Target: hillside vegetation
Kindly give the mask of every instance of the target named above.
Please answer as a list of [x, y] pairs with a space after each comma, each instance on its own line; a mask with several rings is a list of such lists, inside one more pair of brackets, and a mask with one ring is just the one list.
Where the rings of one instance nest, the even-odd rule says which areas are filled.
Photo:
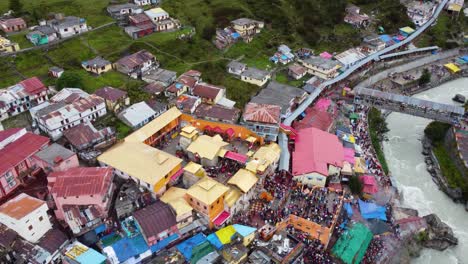
[[[301, 47], [310, 47], [320, 51], [340, 52], [361, 42], [361, 35], [368, 32], [362, 32], [343, 22], [347, 3], [351, 2], [361, 5], [364, 13], [375, 14], [376, 18], [386, 22], [389, 18], [392, 23], [383, 24], [388, 30], [410, 24], [398, 0], [378, 0], [374, 1], [356, 0], [229, 0], [166, 0], [162, 5], [173, 17], [179, 19], [184, 26], [181, 32], [157, 33], [134, 41], [125, 34], [121, 28], [112, 26], [88, 33], [50, 48], [22, 53], [12, 57], [0, 58], [0, 87], [11, 85], [26, 77], [38, 76], [48, 84], [53, 85], [56, 80], [49, 77], [46, 73], [51, 66], [58, 66], [82, 76], [84, 89], [90, 92], [105, 85], [109, 85], [129, 91], [133, 101], [145, 99], [139, 88], [145, 83], [133, 80], [113, 70], [98, 77], [87, 74], [80, 66], [82, 61], [99, 55], [111, 61], [115, 61], [122, 56], [145, 48], [156, 55], [163, 68], [176, 71], [180, 74], [189, 69], [196, 69], [203, 72], [203, 79], [214, 84], [226, 86], [228, 97], [238, 102], [237, 106], [241, 108], [260, 88], [240, 81], [226, 74], [225, 67], [229, 60], [241, 58], [248, 65], [271, 70], [273, 66], [268, 60], [280, 44], [286, 44], [295, 49]], [[23, 0], [23, 9], [21, 14], [31, 26], [55, 12], [86, 18], [91, 28], [114, 21], [105, 12], [110, 0]], [[228, 25], [229, 21], [241, 17], [247, 17], [266, 21], [266, 29], [249, 44], [238, 43], [226, 51], [218, 51], [212, 43], [216, 28]], [[31, 46], [24, 38], [25, 32], [10, 37], [25, 47]], [[178, 40], [178, 36], [195, 29], [196, 34], [191, 40]], [[0, 13], [8, 11], [8, 0], [0, 1]], [[127, 2], [124, 0], [114, 1], [112, 3]]]

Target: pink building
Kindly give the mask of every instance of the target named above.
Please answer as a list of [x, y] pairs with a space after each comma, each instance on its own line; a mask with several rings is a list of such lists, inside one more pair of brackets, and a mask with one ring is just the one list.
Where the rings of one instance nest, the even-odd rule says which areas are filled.
[[50, 141], [47, 137], [40, 136], [26, 131], [24, 128], [14, 128], [0, 131], [0, 199], [1, 199], [10, 194], [21, 185], [27, 184], [28, 180], [38, 174], [42, 168], [33, 157], [38, 151], [47, 147]]
[[48, 187], [56, 205], [55, 212], [57, 218], [68, 225], [75, 235], [79, 235], [92, 229], [96, 226], [102, 223], [102, 219], [107, 217], [111, 203], [112, 194], [115, 188], [113, 181], [113, 172], [111, 168], [91, 167], [77, 167], [62, 171], [52, 172], [48, 177]]
[[77, 155], [72, 151], [58, 144], [54, 143], [42, 150], [36, 153], [34, 157], [40, 165], [46, 172], [57, 171], [64, 171], [73, 168], [78, 167], [79, 163]]

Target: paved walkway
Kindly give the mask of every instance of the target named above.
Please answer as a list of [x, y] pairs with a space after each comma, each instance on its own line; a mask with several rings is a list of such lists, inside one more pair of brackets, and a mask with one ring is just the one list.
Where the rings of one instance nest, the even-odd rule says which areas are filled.
[[[311, 94], [289, 117], [285, 119], [283, 123], [288, 126], [303, 112], [307, 109], [321, 93], [327, 87], [339, 82], [343, 80], [368, 63], [378, 59], [382, 55], [386, 54], [405, 45], [410, 43], [426, 30], [434, 23], [435, 23], [438, 17], [449, 0], [443, 0], [438, 6], [432, 17], [424, 25], [420, 27], [412, 34], [409, 37], [402, 41], [375, 53], [365, 58], [355, 65], [349, 68], [344, 72], [335, 78], [323, 83], [318, 89], [318, 94], [316, 93]], [[279, 169], [289, 171], [290, 163], [290, 154], [288, 148], [288, 139], [286, 134], [280, 133], [278, 138], [278, 142], [281, 148], [281, 156], [279, 165]]]

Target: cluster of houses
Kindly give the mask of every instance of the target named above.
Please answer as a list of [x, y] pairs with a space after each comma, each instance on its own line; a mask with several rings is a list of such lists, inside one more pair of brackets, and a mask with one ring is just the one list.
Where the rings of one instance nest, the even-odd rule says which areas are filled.
[[108, 13], [117, 21], [120, 26], [124, 27], [124, 30], [131, 38], [136, 39], [158, 32], [172, 31], [180, 28], [180, 23], [175, 19], [171, 18], [169, 14], [166, 11], [159, 7], [151, 8], [153, 9], [144, 10], [143, 6], [147, 4], [153, 4], [148, 0], [135, 3], [128, 3], [108, 6], [107, 9]]
[[223, 29], [216, 29], [216, 37], [214, 41], [215, 44], [218, 49], [225, 49], [231, 46], [241, 40], [247, 43], [251, 42], [255, 36], [261, 32], [264, 27], [264, 22], [251, 19], [247, 18], [241, 18], [231, 21], [231, 25]]

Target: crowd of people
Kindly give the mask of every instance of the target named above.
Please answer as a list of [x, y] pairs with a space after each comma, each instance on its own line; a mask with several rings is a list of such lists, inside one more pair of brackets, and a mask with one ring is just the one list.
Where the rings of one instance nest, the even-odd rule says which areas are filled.
[[377, 263], [377, 261], [381, 258], [382, 254], [382, 250], [384, 249], [384, 244], [381, 238], [374, 238], [371, 242], [361, 262], [363, 264], [370, 264]]
[[303, 259], [305, 264], [313, 264], [317, 263], [330, 264], [336, 263], [328, 251], [329, 250], [324, 250], [324, 246], [321, 244], [319, 240], [313, 239], [307, 239], [306, 242], [306, 246], [304, 250], [304, 255]]
[[376, 175], [380, 183], [383, 187], [392, 185], [390, 178], [384, 174], [382, 167], [376, 157], [375, 151], [372, 146], [372, 142], [368, 131], [368, 127], [366, 115], [368, 108], [369, 107], [360, 105], [356, 107], [355, 112], [358, 113], [360, 118], [351, 122], [351, 125], [356, 139], [356, 143], [360, 146], [364, 154], [364, 158], [368, 167], [368, 172], [371, 174]]
[[306, 188], [304, 190], [296, 189], [291, 192], [291, 203], [287, 207], [288, 212], [323, 226], [331, 227], [335, 216], [342, 200], [339, 194], [326, 188], [314, 188], [310, 190]]

